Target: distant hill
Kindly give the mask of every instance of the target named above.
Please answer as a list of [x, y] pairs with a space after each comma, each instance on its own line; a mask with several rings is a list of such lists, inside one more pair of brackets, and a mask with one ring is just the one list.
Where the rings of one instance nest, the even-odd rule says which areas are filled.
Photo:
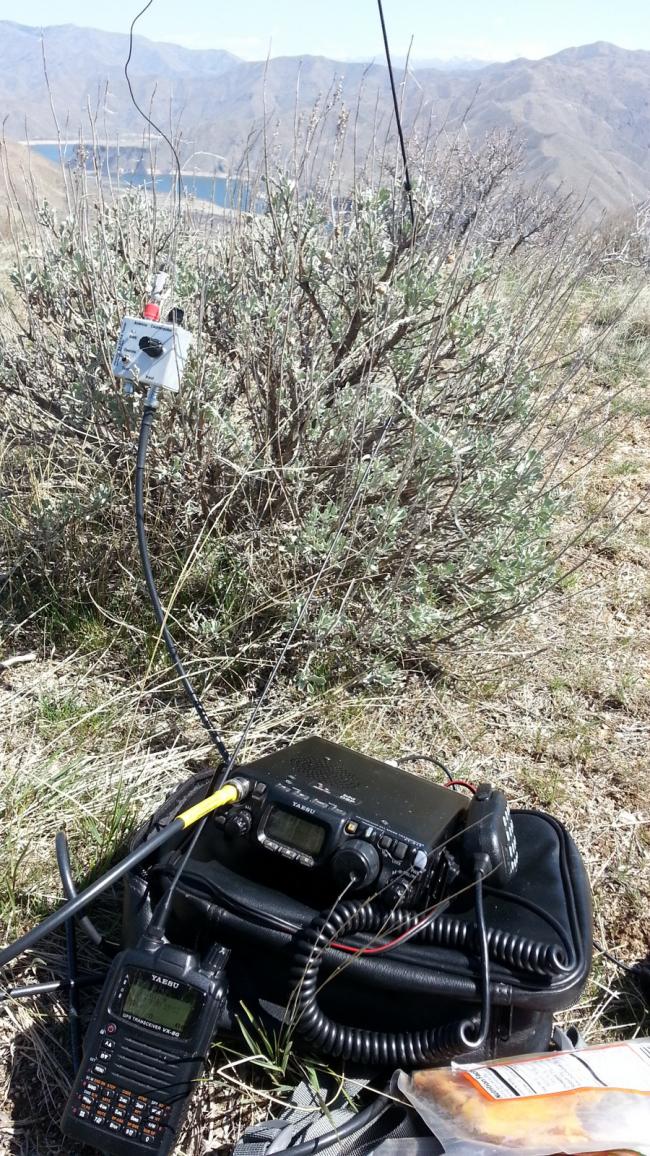
[[[458, 62], [458, 69], [419, 67], [408, 77], [403, 101], [406, 130], [444, 127], [449, 134], [463, 122], [469, 135], [478, 140], [491, 129], [514, 129], [525, 138], [527, 174], [589, 194], [597, 207], [621, 213], [650, 194], [650, 52], [623, 50], [605, 42], [566, 50], [541, 60], [518, 60], [475, 68], [476, 62]], [[304, 121], [316, 100], [326, 101], [338, 86], [345, 104], [354, 111], [356, 157], [365, 155], [374, 144], [382, 145], [392, 116], [386, 67], [380, 64], [342, 63], [322, 57], [279, 57], [266, 62], [247, 62], [219, 50], [198, 51], [136, 37], [130, 70], [137, 99], [164, 127], [180, 128], [182, 160], [199, 151], [219, 154], [236, 167], [248, 142], [258, 139], [265, 114], [272, 149], [282, 158], [290, 151], [296, 124], [296, 100]], [[129, 37], [66, 25], [41, 30], [10, 22], [0, 22], [0, 101], [6, 134], [14, 138], [53, 138], [54, 125], [43, 67], [43, 46], [54, 106], [63, 136], [88, 135], [90, 114], [102, 139], [118, 137], [125, 145], [142, 138], [143, 124], [129, 97], [123, 73]], [[334, 117], [321, 139], [326, 146], [336, 130]]]
[[28, 219], [35, 192], [40, 200], [46, 199], [56, 210], [63, 210], [66, 204], [63, 178], [59, 167], [32, 153], [25, 146], [6, 139], [0, 146], [0, 237], [5, 238], [9, 235], [10, 229], [9, 207], [19, 204], [23, 213]]
[[473, 58], [469, 58], [453, 57], [444, 59], [439, 58], [423, 59], [414, 59], [411, 63], [412, 69], [417, 70], [423, 68], [433, 68], [445, 72], [474, 71], [488, 66], [489, 62]]

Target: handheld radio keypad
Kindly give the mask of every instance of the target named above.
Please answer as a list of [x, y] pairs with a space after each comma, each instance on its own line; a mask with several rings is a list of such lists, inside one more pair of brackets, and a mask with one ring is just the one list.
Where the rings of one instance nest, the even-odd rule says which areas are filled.
[[189, 1102], [193, 1083], [202, 1071], [209, 1048], [222, 1021], [226, 1002], [225, 966], [229, 952], [217, 946], [201, 962], [195, 955], [164, 943], [146, 942], [142, 947], [121, 952], [113, 962], [85, 1039], [83, 1060], [62, 1118], [63, 1133], [113, 1156], [131, 1156], [148, 1151], [164, 1156], [173, 1149]]

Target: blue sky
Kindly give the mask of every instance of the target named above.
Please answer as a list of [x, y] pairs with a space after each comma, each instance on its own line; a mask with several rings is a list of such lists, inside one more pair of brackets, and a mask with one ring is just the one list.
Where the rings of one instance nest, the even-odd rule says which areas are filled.
[[[607, 39], [625, 48], [650, 50], [650, 3], [646, 0], [458, 0], [383, 0], [393, 55], [405, 55], [414, 36], [413, 55], [418, 58], [463, 56], [490, 60], [542, 56], [572, 45]], [[324, 54], [341, 60], [383, 55], [375, 0], [247, 0], [242, 4], [205, 0], [156, 0], [137, 26], [140, 33], [154, 39], [173, 41], [187, 46], [223, 48], [248, 59], [259, 59], [268, 55]], [[37, 26], [70, 23], [124, 32], [145, 0], [116, 0], [93, 7], [83, 0], [0, 0], [0, 18]]]

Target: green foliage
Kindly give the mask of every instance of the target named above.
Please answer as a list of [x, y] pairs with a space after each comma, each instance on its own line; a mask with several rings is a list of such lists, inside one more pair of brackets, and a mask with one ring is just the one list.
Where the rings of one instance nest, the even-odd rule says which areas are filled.
[[208, 657], [224, 679], [259, 678], [274, 660], [300, 609], [309, 606], [288, 653], [289, 668], [304, 685], [320, 687], [343, 679], [391, 684], [405, 668], [429, 669], [439, 643], [505, 620], [540, 594], [556, 574], [549, 538], [562, 499], [548, 479], [548, 344], [561, 319], [576, 264], [566, 265], [566, 234], [513, 184], [510, 160], [503, 149], [478, 160], [470, 154], [419, 175], [416, 228], [411, 228], [399, 182], [355, 190], [344, 198], [300, 187], [283, 175], [267, 183], [267, 210], [214, 230], [186, 215], [178, 222], [135, 192], [87, 212], [81, 193], [63, 223], [43, 212], [37, 241], [19, 253], [13, 275], [13, 326], [3, 330], [1, 387], [12, 403], [12, 426], [4, 457], [9, 499], [5, 525], [14, 611], [22, 614], [45, 602], [59, 625], [97, 614], [124, 636], [130, 621], [142, 626], [143, 585], [139, 575], [132, 510], [132, 475], [141, 397], [122, 397], [109, 375], [113, 344], [123, 314], [140, 311], [149, 274], [160, 259], [153, 242], [170, 233], [176, 303], [198, 338], [181, 394], [161, 406], [149, 460], [148, 522], [156, 572], [179, 639], [196, 658]]

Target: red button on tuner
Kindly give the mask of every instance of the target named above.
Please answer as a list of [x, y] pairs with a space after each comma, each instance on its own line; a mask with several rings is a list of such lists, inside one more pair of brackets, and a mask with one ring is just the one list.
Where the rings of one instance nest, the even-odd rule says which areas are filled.
[[110, 1034], [114, 1034], [117, 1030], [117, 1025], [114, 1023], [109, 1023], [106, 1028], [107, 1033]]

